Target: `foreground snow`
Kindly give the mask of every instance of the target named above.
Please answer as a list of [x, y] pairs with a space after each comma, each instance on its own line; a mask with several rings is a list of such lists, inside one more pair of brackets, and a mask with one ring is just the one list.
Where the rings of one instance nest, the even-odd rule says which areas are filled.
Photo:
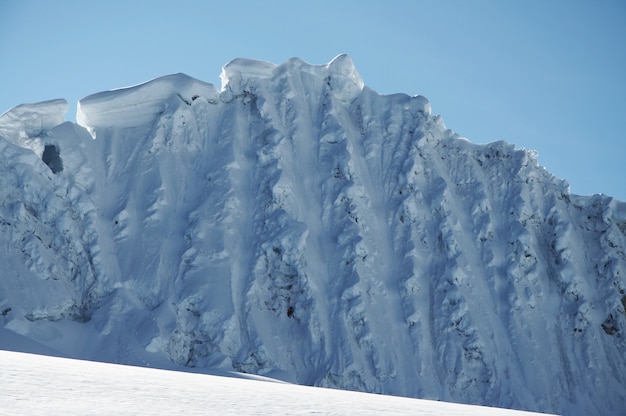
[[0, 415], [147, 415], [201, 415], [213, 414], [262, 415], [266, 414], [294, 415], [309, 414], [342, 415], [352, 414], [359, 415], [404, 414], [419, 415], [503, 415], [518, 416], [536, 414], [525, 412], [345, 391], [310, 387], [256, 380], [205, 375], [92, 362], [4, 351], [0, 351]]

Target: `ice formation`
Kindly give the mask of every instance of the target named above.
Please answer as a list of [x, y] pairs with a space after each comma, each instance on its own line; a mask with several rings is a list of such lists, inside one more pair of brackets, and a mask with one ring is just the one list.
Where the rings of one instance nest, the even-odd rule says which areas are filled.
[[[63, 123], [59, 113], [67, 104], [60, 101], [17, 107], [0, 117], [0, 256], [4, 268], [0, 282], [0, 347], [9, 342], [68, 356], [131, 364], [232, 369], [304, 384], [572, 415], [621, 414], [626, 401], [626, 204], [603, 195], [584, 197], [570, 194], [567, 185], [538, 165], [533, 153], [503, 142], [476, 145], [448, 130], [424, 97], [399, 94], [384, 96], [366, 87], [349, 58], [343, 54], [326, 65], [312, 65], [294, 58], [281, 65], [238, 59], [223, 67], [221, 89], [179, 73], [139, 85], [92, 95], [80, 101], [76, 123]], [[54, 146], [63, 170], [54, 169], [42, 159], [47, 146]]]

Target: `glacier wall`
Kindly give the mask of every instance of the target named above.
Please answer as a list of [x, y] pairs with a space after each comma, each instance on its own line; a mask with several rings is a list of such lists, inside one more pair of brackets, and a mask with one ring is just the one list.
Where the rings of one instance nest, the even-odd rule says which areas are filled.
[[[134, 364], [229, 369], [281, 378], [296, 383], [564, 414], [621, 414], [626, 403], [626, 204], [603, 195], [585, 197], [569, 194], [568, 185], [539, 166], [533, 153], [503, 142], [476, 145], [448, 130], [424, 97], [400, 94], [383, 96], [366, 87], [348, 56], [341, 55], [326, 65], [312, 65], [295, 58], [279, 65], [239, 58], [223, 67], [221, 89], [178, 73], [133, 87], [91, 95], [78, 103], [77, 124], [62, 121], [68, 104], [61, 100], [20, 106], [0, 116], [0, 253], [4, 267], [0, 275], [0, 341], [16, 336], [68, 356]], [[53, 145], [63, 170], [44, 164], [43, 152]]]

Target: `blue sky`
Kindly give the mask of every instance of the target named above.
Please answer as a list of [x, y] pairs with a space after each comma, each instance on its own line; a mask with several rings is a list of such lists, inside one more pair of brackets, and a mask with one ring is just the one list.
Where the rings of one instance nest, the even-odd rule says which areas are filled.
[[88, 94], [138, 83], [163, 75], [180, 71], [218, 86], [221, 66], [238, 56], [280, 63], [295, 55], [311, 63], [324, 64], [340, 53], [349, 53], [367, 85], [381, 93], [423, 94], [431, 101], [433, 112], [442, 115], [448, 127], [478, 144], [500, 139], [539, 152], [539, 162], [557, 176], [568, 181], [574, 194], [606, 193], [626, 202], [626, 15], [626, 2], [619, 0], [586, 1], [578, 0], [499, 0], [271, 1], [151, 1], [0, 0], [0, 113], [22, 103], [63, 97], [71, 103], [67, 118], [74, 121], [76, 101]]

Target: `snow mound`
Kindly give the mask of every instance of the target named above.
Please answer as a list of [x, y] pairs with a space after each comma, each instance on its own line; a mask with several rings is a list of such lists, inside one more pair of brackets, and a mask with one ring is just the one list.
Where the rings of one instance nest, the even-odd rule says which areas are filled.
[[222, 84], [222, 92], [229, 89], [234, 92], [238, 92], [242, 91], [245, 83], [244, 80], [251, 79], [267, 79], [271, 77], [278, 65], [264, 61], [242, 58], [237, 58], [224, 65], [221, 72], [220, 77]]
[[203, 96], [209, 103], [215, 103], [218, 97], [218, 91], [213, 85], [195, 79], [185, 74], [179, 73], [162, 77], [134, 86], [94, 94], [80, 100], [77, 109], [77, 123], [92, 130], [99, 127], [131, 127], [145, 124], [153, 120], [155, 116], [164, 112], [168, 106], [184, 104], [191, 105], [192, 101]]
[[23, 104], [15, 107], [0, 115], [0, 135], [10, 140], [15, 144], [22, 146], [24, 140], [41, 136], [47, 131], [64, 122], [64, 115], [68, 109], [68, 104], [66, 100], [62, 99], [52, 100], [30, 104]]
[[336, 97], [346, 100], [353, 100], [363, 89], [364, 83], [361, 77], [357, 71], [351, 59], [346, 55], [339, 55], [328, 64], [328, 75], [331, 88], [336, 92], [340, 92]]
[[312, 65], [299, 58], [291, 58], [281, 65], [277, 65], [263, 61], [238, 58], [225, 65], [220, 76], [222, 83], [222, 101], [229, 102], [234, 98], [251, 92], [266, 81], [277, 78], [286, 73], [290, 76], [300, 76], [304, 74], [311, 75], [319, 80], [323, 80], [332, 91], [334, 96], [341, 101], [352, 101], [360, 94], [364, 87], [364, 82], [355, 67], [349, 55], [341, 54], [336, 57], [327, 64], [323, 65]]

